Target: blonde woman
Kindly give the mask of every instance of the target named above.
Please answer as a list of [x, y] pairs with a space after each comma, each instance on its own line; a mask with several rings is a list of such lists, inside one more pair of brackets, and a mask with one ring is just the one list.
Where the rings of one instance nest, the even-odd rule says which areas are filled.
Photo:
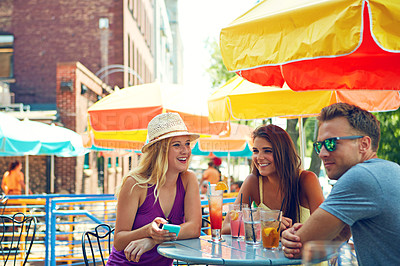
[[106, 265], [172, 265], [173, 260], [163, 257], [157, 253], [157, 245], [165, 241], [177, 240], [176, 234], [160, 229], [162, 224], [168, 223], [180, 225], [181, 229], [177, 239], [183, 239], [199, 237], [201, 228], [201, 210], [198, 181], [194, 173], [187, 170], [191, 153], [190, 143], [197, 139], [200, 135], [189, 133], [181, 117], [175, 113], [166, 113], [157, 116], [149, 122], [147, 141], [142, 150], [143, 154], [140, 160], [138, 167], [125, 177], [117, 193], [118, 200], [116, 225], [114, 239], [114, 247]]

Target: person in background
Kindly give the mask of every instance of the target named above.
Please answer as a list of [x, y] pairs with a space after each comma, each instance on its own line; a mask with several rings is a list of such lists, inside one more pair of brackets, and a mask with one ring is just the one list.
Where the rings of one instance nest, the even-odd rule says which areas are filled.
[[204, 181], [201, 183], [200, 194], [206, 194], [208, 189], [208, 181]]
[[235, 181], [237, 182], [233, 182], [231, 185], [231, 187], [230, 191], [233, 192], [239, 192], [241, 187], [243, 183], [243, 181]]
[[[24, 175], [21, 170], [22, 170], [22, 163], [17, 160], [10, 164], [8, 171], [4, 173], [1, 185], [1, 187], [4, 193], [8, 195], [21, 195], [23, 190], [27, 189], [26, 188], [24, 181]], [[30, 190], [30, 194], [32, 194], [32, 191]]]
[[292, 258], [301, 256], [301, 249], [304, 243], [311, 240], [347, 240], [350, 235], [348, 228], [350, 227], [359, 265], [400, 265], [400, 240], [398, 229], [400, 222], [400, 166], [396, 163], [377, 158], [377, 154], [380, 138], [380, 123], [373, 114], [356, 106], [343, 103], [338, 103], [323, 108], [318, 118], [319, 124], [318, 141], [314, 143], [315, 151], [323, 161], [328, 177], [333, 180], [337, 180], [328, 197], [304, 224], [296, 224], [282, 234], [282, 242], [286, 256]]
[[[191, 155], [191, 142], [197, 139], [199, 135], [190, 133], [178, 113], [164, 113], [155, 117], [149, 122], [147, 140], [142, 149], [142, 155], [138, 166], [125, 177], [117, 191], [116, 196], [118, 197], [114, 243], [107, 265], [172, 265], [173, 260], [162, 256], [157, 253], [157, 245], [163, 242], [179, 239], [195, 238], [200, 236], [201, 224], [201, 210], [198, 181], [194, 172], [187, 170]], [[180, 225], [181, 229], [178, 236], [160, 228], [165, 223]]]
[[[296, 222], [304, 222], [318, 207], [324, 200], [322, 190], [317, 177], [313, 172], [307, 171], [301, 169], [301, 160], [297, 153], [293, 142], [287, 132], [278, 126], [270, 124], [258, 127], [252, 134], [253, 144], [252, 167], [252, 172], [245, 180], [234, 203], [239, 205], [242, 198], [242, 203], [251, 205], [254, 200], [258, 207], [277, 210], [282, 209], [282, 230], [289, 228]], [[223, 224], [222, 234], [230, 234], [230, 219], [228, 215]], [[248, 202], [250, 197], [252, 202]]]
[[201, 183], [200, 190], [200, 199], [202, 200], [206, 200], [207, 198], [206, 193], [207, 195], [208, 185], [208, 181], [204, 181]]
[[208, 164], [208, 169], [206, 169], [203, 173], [202, 179], [201, 179], [200, 183], [204, 182], [202, 181], [207, 181], [211, 183], [211, 184], [215, 184], [219, 182], [220, 180], [220, 173], [215, 167], [214, 163], [211, 160]]

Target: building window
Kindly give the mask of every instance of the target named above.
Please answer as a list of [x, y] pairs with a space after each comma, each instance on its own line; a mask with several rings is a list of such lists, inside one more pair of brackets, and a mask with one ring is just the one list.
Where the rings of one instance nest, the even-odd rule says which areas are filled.
[[132, 1], [134, 0], [128, 0], [127, 2], [128, 6], [128, 11], [129, 9], [132, 13], [133, 7], [133, 2]]
[[109, 19], [107, 18], [100, 18], [99, 21], [99, 29], [108, 29], [109, 27]]
[[12, 78], [13, 76], [13, 56], [14, 52], [13, 48], [14, 36], [12, 35], [0, 35], [0, 78]]
[[84, 169], [90, 169], [89, 157], [89, 153], [87, 153], [86, 155], [85, 153], [84, 162]]

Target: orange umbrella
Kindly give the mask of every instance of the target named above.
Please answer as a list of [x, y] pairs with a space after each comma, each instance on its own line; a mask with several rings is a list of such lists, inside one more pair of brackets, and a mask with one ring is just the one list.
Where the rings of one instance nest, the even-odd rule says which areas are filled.
[[[206, 97], [195, 93], [189, 93], [182, 85], [170, 84], [150, 83], [131, 87], [118, 90], [102, 99], [91, 106], [88, 110], [88, 129], [90, 141], [85, 144], [88, 146], [94, 145], [98, 147], [140, 150], [145, 142], [147, 134], [147, 126], [150, 120], [156, 115], [167, 112], [174, 112], [179, 113], [188, 128], [189, 132], [197, 133], [206, 136], [217, 135], [226, 129], [228, 123], [210, 123], [208, 120], [208, 113]], [[205, 100], [201, 100], [202, 96]]]
[[234, 21], [221, 31], [220, 38], [221, 53], [227, 69], [236, 73], [249, 81], [265, 86], [277, 86], [282, 87], [285, 82], [294, 91], [313, 90], [340, 90], [344, 89], [357, 90], [400, 90], [400, 6], [398, 1], [388, 0], [279, 0], [268, 0], [261, 2]]

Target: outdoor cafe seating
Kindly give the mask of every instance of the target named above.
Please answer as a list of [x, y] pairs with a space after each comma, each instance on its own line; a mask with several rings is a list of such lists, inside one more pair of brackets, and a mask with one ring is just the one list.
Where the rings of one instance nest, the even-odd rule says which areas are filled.
[[3, 192], [0, 196], [0, 215], [3, 215], [4, 213], [5, 207], [6, 209], [8, 199], [4, 193]]
[[0, 262], [4, 263], [4, 265], [8, 265], [7, 263], [12, 261], [14, 266], [18, 262], [25, 266], [28, 261], [28, 258], [31, 252], [36, 232], [36, 218], [33, 216], [29, 216], [22, 213], [16, 213], [12, 215], [0, 215]]
[[[107, 224], [103, 223], [96, 226], [93, 230], [85, 231], [82, 235], [82, 250], [84, 261], [86, 266], [89, 266], [92, 261], [94, 266], [99, 264], [101, 262], [103, 266], [105, 266], [109, 255], [110, 255], [113, 242], [114, 228]], [[90, 249], [90, 253], [86, 252]]]

